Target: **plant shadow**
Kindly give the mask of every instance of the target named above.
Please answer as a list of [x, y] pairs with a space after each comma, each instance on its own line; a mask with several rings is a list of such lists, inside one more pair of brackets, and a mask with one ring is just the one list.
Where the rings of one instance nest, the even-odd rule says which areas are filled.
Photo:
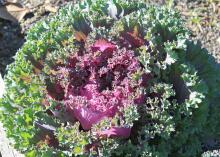
[[24, 35], [22, 32], [22, 31], [21, 27], [19, 23], [11, 22], [6, 20], [0, 19], [0, 72], [3, 76], [5, 74], [7, 65], [13, 62], [14, 61], [13, 57], [21, 46], [23, 45], [24, 41]]

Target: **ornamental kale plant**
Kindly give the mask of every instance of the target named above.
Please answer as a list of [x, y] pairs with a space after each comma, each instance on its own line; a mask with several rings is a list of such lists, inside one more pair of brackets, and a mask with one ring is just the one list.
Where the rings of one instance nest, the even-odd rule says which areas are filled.
[[29, 31], [26, 42], [15, 56], [15, 62], [8, 67], [8, 72], [4, 79], [6, 91], [0, 102], [0, 116], [9, 137], [13, 143], [14, 147], [29, 157], [41, 156], [45, 157], [62, 156], [86, 156], [121, 157], [128, 156], [137, 157], [141, 156], [158, 157], [174, 156], [189, 157], [199, 156], [206, 148], [207, 141], [220, 138], [219, 134], [220, 103], [220, 69], [214, 60], [200, 44], [189, 40], [189, 33], [178, 13], [167, 8], [151, 6], [141, 1], [115, 0], [111, 1], [101, 0], [86, 0], [77, 4], [69, 5], [60, 10], [56, 16], [48, 20], [39, 22]]

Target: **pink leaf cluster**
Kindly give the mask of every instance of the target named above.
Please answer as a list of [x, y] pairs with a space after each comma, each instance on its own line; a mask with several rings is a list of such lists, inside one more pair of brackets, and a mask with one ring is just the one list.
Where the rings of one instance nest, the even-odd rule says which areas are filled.
[[[131, 78], [137, 71], [141, 71], [143, 68], [133, 50], [120, 49], [114, 44], [103, 39], [102, 39], [95, 42], [90, 48], [90, 49], [83, 53], [78, 53], [70, 58], [68, 64], [64, 67], [59, 68], [60, 73], [57, 77], [57, 82], [54, 88], [55, 93], [64, 93], [63, 100], [67, 111], [73, 119], [78, 120], [84, 130], [90, 130], [93, 126], [106, 118], [113, 118], [116, 114], [121, 116], [123, 119], [123, 115], [120, 111], [120, 108], [125, 108], [131, 105], [144, 103], [146, 97], [140, 89], [145, 88], [150, 77], [146, 77], [147, 74], [143, 74], [140, 80], [135, 81]], [[111, 137], [121, 137], [128, 138], [130, 135], [131, 129], [124, 126], [114, 126], [107, 130], [100, 130], [97, 135]], [[53, 94], [49, 90], [48, 94], [54, 98]], [[68, 80], [67, 82], [63, 80]]]

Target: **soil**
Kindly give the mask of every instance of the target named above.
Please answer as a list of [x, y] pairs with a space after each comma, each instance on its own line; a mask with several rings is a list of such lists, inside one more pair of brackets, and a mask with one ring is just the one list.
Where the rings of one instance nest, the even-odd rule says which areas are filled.
[[[220, 62], [220, 1], [218, 0], [145, 0], [151, 3], [158, 5], [168, 5], [172, 8], [178, 9], [182, 15], [186, 22], [186, 26], [193, 32], [191, 38], [195, 40], [200, 40], [203, 46], [208, 49], [211, 54], [216, 58], [216, 61]], [[13, 57], [16, 53], [22, 46], [25, 41], [25, 37], [28, 29], [35, 23], [40, 20], [48, 17], [48, 14], [52, 15], [55, 14], [46, 10], [44, 6], [44, 2], [48, 0], [17, 0], [24, 6], [30, 8], [31, 12], [25, 16], [23, 20], [19, 23], [15, 23], [1, 19], [0, 20], [0, 72], [3, 76], [6, 72], [7, 65], [13, 62]], [[49, 0], [50, 2], [53, 6], [60, 7], [66, 4], [69, 0]]]
[[12, 56], [14, 56], [16, 52], [22, 45], [24, 41], [24, 35], [21, 31], [21, 28], [19, 24], [8, 22], [10, 21], [5, 21], [0, 19], [0, 71], [2, 75], [3, 73], [4, 75], [6, 66], [13, 61]]
[[[20, 23], [17, 23], [9, 21], [2, 19], [0, 19], [0, 72], [3, 77], [6, 72], [6, 66], [14, 61], [13, 56], [15, 55], [19, 48], [21, 48], [24, 42], [25, 42], [25, 38], [26, 34], [30, 27], [36, 23], [37, 21], [42, 20], [51, 16], [57, 12], [51, 12], [47, 10], [45, 6], [48, 4], [54, 9], [59, 8], [66, 4], [66, 3], [72, 1], [70, 0], [17, 0], [19, 4], [21, 4], [25, 7], [29, 8], [30, 9], [30, 13], [28, 13]], [[1, 0], [0, 1], [0, 7], [1, 5]]]
[[204, 48], [208, 49], [209, 52], [215, 57], [218, 62], [220, 62], [220, 1], [218, 0], [180, 0], [175, 4], [175, 8], [178, 9], [183, 16], [186, 21], [186, 25], [192, 32], [192, 36], [193, 40], [200, 40]]

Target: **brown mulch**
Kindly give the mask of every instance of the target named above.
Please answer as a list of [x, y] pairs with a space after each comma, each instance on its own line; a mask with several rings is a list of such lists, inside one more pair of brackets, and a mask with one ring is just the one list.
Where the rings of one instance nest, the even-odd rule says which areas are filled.
[[211, 54], [215, 57], [218, 62], [220, 62], [220, 0], [191, 0], [180, 0], [180, 1], [176, 3], [175, 8], [179, 10], [183, 16], [186, 21], [186, 24], [189, 29], [192, 30], [192, 38], [195, 40], [200, 40], [202, 43], [203, 47], [208, 49]]

